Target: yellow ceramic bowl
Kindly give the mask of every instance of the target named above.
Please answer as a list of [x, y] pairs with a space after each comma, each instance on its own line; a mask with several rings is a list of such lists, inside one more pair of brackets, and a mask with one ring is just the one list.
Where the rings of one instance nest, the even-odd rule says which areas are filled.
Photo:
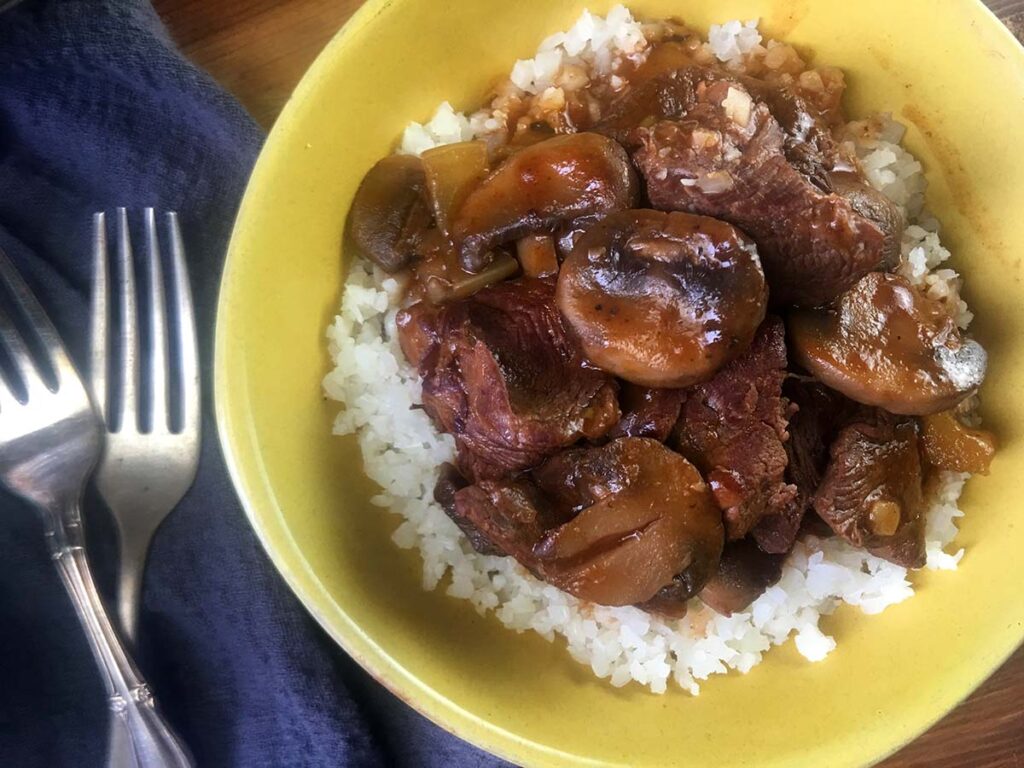
[[462, 108], [474, 107], [517, 57], [529, 56], [543, 37], [570, 24], [585, 6], [604, 12], [608, 0], [518, 0], [370, 0], [326, 49], [306, 76], [271, 134], [251, 180], [237, 223], [223, 280], [217, 329], [216, 388], [219, 427], [228, 464], [253, 525], [283, 577], [325, 629], [382, 683], [432, 719], [475, 744], [527, 765], [849, 766], [873, 762], [911, 739], [960, 701], [1018, 645], [1024, 632], [1024, 526], [1019, 495], [1024, 462], [1024, 313], [1024, 216], [1024, 52], [980, 3], [962, 0], [643, 0], [632, 7], [641, 16], [678, 15], [700, 26], [727, 19], [761, 17], [763, 30], [815, 53], [816, 60], [845, 68], [850, 84], [847, 105], [851, 116], [888, 109], [911, 126], [906, 144], [927, 166], [929, 203], [944, 222], [943, 238], [966, 277], [978, 335], [992, 353], [984, 414], [1004, 443], [990, 476], [972, 481], [963, 500], [967, 514], [958, 543], [968, 549], [958, 572], [916, 575], [917, 596], [874, 617], [844, 610], [825, 622], [839, 648], [821, 664], [806, 663], [789, 647], [774, 650], [754, 672], [710, 679], [697, 699], [676, 690], [657, 697], [636, 686], [616, 690], [570, 659], [560, 644], [510, 632], [463, 601], [420, 590], [418, 556], [398, 550], [388, 539], [398, 520], [368, 504], [373, 488], [362, 475], [355, 443], [329, 434], [337, 404], [323, 401], [319, 385], [328, 365], [323, 332], [336, 308], [349, 254], [341, 255], [342, 228], [351, 197], [366, 169], [389, 151], [407, 120], [424, 119], [443, 98]]

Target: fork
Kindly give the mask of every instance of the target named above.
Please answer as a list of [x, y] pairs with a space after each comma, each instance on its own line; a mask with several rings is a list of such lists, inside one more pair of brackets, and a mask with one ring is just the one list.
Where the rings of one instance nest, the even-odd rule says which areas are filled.
[[[95, 404], [107, 427], [105, 447], [96, 474], [96, 486], [110, 509], [118, 526], [120, 547], [117, 611], [123, 634], [132, 643], [137, 635], [138, 611], [146, 558], [154, 533], [195, 480], [200, 446], [200, 389], [194, 316], [178, 214], [166, 213], [166, 229], [170, 260], [172, 314], [168, 314], [168, 299], [164, 286], [162, 261], [155, 210], [147, 207], [143, 213], [147, 274], [149, 339], [141, 339], [131, 240], [126, 208], [116, 209], [116, 254], [119, 270], [116, 297], [112, 295], [105, 213], [94, 214], [94, 292], [93, 296], [91, 385]], [[119, 355], [113, 355], [111, 321], [114, 300], [120, 302]], [[142, 397], [142, 367], [146, 361], [140, 354], [142, 344], [148, 349], [149, 399]], [[109, 373], [119, 381], [119, 398], [109, 385]], [[173, 376], [170, 366], [172, 355], [178, 362], [177, 376]], [[178, 394], [178, 409], [172, 408], [172, 393]]]
[[[130, 642], [135, 642], [145, 563], [154, 533], [195, 480], [200, 446], [200, 389], [193, 310], [180, 227], [176, 213], [166, 213], [166, 230], [170, 261], [170, 303], [164, 287], [162, 259], [155, 210], [147, 207], [143, 213], [148, 304], [142, 307], [148, 319], [148, 339], [141, 339], [132, 250], [127, 211], [118, 207], [116, 214], [116, 253], [119, 275], [116, 292], [110, 290], [111, 274], [105, 213], [94, 214], [94, 292], [93, 297], [91, 383], [94, 402], [107, 427], [105, 446], [96, 474], [96, 486], [114, 516], [119, 534], [120, 553], [116, 607], [123, 635]], [[117, 765], [124, 748], [115, 723], [112, 727], [109, 765]], [[120, 305], [119, 355], [112, 348], [113, 301]], [[148, 367], [149, 398], [142, 396], [142, 366]], [[108, 374], [117, 380], [118, 390], [109, 386]], [[178, 361], [177, 376], [170, 365], [172, 357]]]
[[[0, 305], [0, 348], [5, 349], [11, 370], [6, 377], [0, 374], [0, 482], [33, 505], [42, 517], [48, 550], [83, 627], [102, 676], [119, 741], [127, 746], [120, 766], [186, 768], [191, 765], [186, 751], [161, 716], [147, 686], [114, 629], [94, 583], [85, 551], [80, 505], [84, 485], [100, 454], [103, 433], [85, 388], [50, 321], [4, 253], [0, 251], [0, 281], [12, 299], [11, 309], [21, 317], [21, 327], [29, 331], [27, 339], [12, 316]], [[15, 378], [23, 385], [20, 393], [15, 389]]]

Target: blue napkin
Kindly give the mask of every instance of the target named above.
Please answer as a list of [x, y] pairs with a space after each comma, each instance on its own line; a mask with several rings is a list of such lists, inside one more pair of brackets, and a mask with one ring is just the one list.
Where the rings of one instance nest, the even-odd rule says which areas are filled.
[[[206, 400], [202, 458], [196, 485], [160, 530], [153, 545], [142, 608], [138, 659], [166, 714], [203, 766], [488, 766], [502, 764], [434, 726], [379, 687], [318, 628], [277, 576], [248, 526], [225, 471], [213, 426], [210, 378], [214, 312], [222, 260], [235, 212], [263, 135], [241, 107], [180, 55], [148, 2], [141, 0], [30, 0], [0, 14], [0, 246], [14, 260], [51, 315], [80, 366], [86, 366], [91, 212], [116, 206], [173, 208], [181, 213], [197, 307]], [[13, 497], [0, 494], [0, 766], [103, 766], [107, 725], [103, 688], [82, 633], [47, 556], [36, 514]], [[109, 515], [93, 493], [87, 501], [91, 553], [109, 589], [114, 535]]]

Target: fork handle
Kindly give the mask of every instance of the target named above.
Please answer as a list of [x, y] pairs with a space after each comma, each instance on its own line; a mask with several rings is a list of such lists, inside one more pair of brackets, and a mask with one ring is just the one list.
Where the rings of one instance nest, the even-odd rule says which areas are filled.
[[184, 747], [161, 715], [148, 688], [113, 627], [97, 589], [86, 556], [79, 503], [76, 499], [57, 519], [64, 522], [56, 525], [48, 539], [52, 557], [84, 630], [106, 686], [109, 707], [112, 713], [111, 740], [108, 762], [109, 768], [192, 768], [192, 761]]

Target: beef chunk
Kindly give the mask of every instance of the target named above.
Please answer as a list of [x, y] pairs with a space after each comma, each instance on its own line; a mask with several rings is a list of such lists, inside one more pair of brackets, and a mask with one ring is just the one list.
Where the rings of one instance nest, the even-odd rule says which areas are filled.
[[874, 419], [856, 421], [843, 428], [831, 448], [831, 459], [814, 500], [814, 508], [836, 533], [857, 547], [863, 547], [873, 554], [905, 567], [921, 567], [925, 562], [922, 477], [917, 424], [913, 421], [892, 416], [876, 410]]
[[629, 149], [636, 149], [640, 143], [638, 128], [661, 120], [681, 118], [699, 104], [701, 89], [706, 89], [709, 84], [724, 82], [740, 85], [755, 100], [764, 104], [783, 131], [783, 150], [789, 163], [821, 189], [829, 191], [829, 176], [834, 171], [850, 170], [850, 160], [843, 156], [825, 120], [818, 110], [787, 85], [771, 84], [757, 78], [729, 73], [691, 64], [663, 69], [658, 76], [648, 78], [638, 87], [625, 93], [611, 108], [597, 129], [615, 138]]
[[807, 511], [812, 508], [812, 502], [828, 462], [830, 446], [839, 430], [860, 409], [858, 405], [836, 392], [810, 379], [790, 376], [783, 384], [783, 394], [795, 410], [790, 415], [788, 425], [789, 438], [784, 445], [788, 459], [785, 479], [796, 488], [796, 494], [792, 502], [778, 514], [765, 517], [756, 524], [751, 534], [763, 550], [770, 553], [784, 553], [789, 551], [796, 539]]
[[465, 488], [468, 484], [456, 467], [448, 463], [441, 465], [439, 477], [435, 485], [433, 496], [435, 500], [469, 540], [474, 549], [482, 554], [489, 555], [502, 555], [507, 554], [472, 521], [478, 516], [468, 513], [465, 507], [460, 515], [455, 502], [455, 496], [458, 491]]
[[467, 535], [476, 550], [485, 554], [505, 554], [514, 557], [537, 576], [543, 578], [538, 561], [534, 554], [534, 548], [547, 530], [565, 522], [557, 507], [548, 503], [526, 476], [511, 480], [484, 480], [461, 489], [454, 494], [454, 513], [451, 517]]
[[699, 594], [701, 600], [718, 612], [727, 616], [745, 609], [770, 586], [779, 580], [785, 558], [784, 554], [770, 554], [762, 551], [752, 539], [747, 538], [728, 543], [724, 548], [717, 573], [710, 579]]
[[619, 401], [622, 417], [608, 435], [613, 438], [622, 436], [647, 437], [663, 442], [669, 438], [673, 427], [678, 420], [685, 395], [685, 389], [655, 389], [625, 382], [620, 389]]
[[554, 452], [583, 438], [596, 439], [606, 434], [620, 419], [614, 378], [586, 366], [575, 342], [566, 333], [553, 299], [554, 286], [540, 280], [523, 280], [493, 285], [465, 299], [437, 307], [419, 303], [399, 313], [399, 339], [407, 358], [418, 366], [423, 379], [423, 407], [442, 429], [456, 436], [459, 469], [469, 479], [497, 478], [538, 464]]
[[750, 535], [764, 553], [785, 554], [791, 550], [799, 534], [809, 503], [798, 490], [792, 500], [774, 514], [761, 518], [751, 530]]
[[[648, 197], [654, 208], [686, 211], [719, 218], [738, 226], [755, 239], [775, 304], [815, 306], [828, 302], [854, 284], [861, 276], [891, 261], [894, 242], [875, 220], [860, 214], [848, 197], [831, 191], [820, 152], [801, 158], [793, 148], [787, 156], [787, 135], [765, 101], [755, 98], [741, 80], [690, 67], [651, 80], [601, 128], [636, 147], [632, 157], [646, 180]], [[799, 130], [799, 114], [793, 130]]]
[[781, 513], [795, 499], [797, 488], [785, 482], [788, 405], [782, 397], [782, 382], [785, 377], [786, 355], [783, 323], [776, 317], [770, 315], [758, 331], [750, 348], [746, 353], [724, 367], [709, 381], [688, 390], [680, 419], [674, 430], [673, 439], [679, 450], [703, 471], [724, 514], [727, 537], [731, 540], [742, 538], [764, 517]]

